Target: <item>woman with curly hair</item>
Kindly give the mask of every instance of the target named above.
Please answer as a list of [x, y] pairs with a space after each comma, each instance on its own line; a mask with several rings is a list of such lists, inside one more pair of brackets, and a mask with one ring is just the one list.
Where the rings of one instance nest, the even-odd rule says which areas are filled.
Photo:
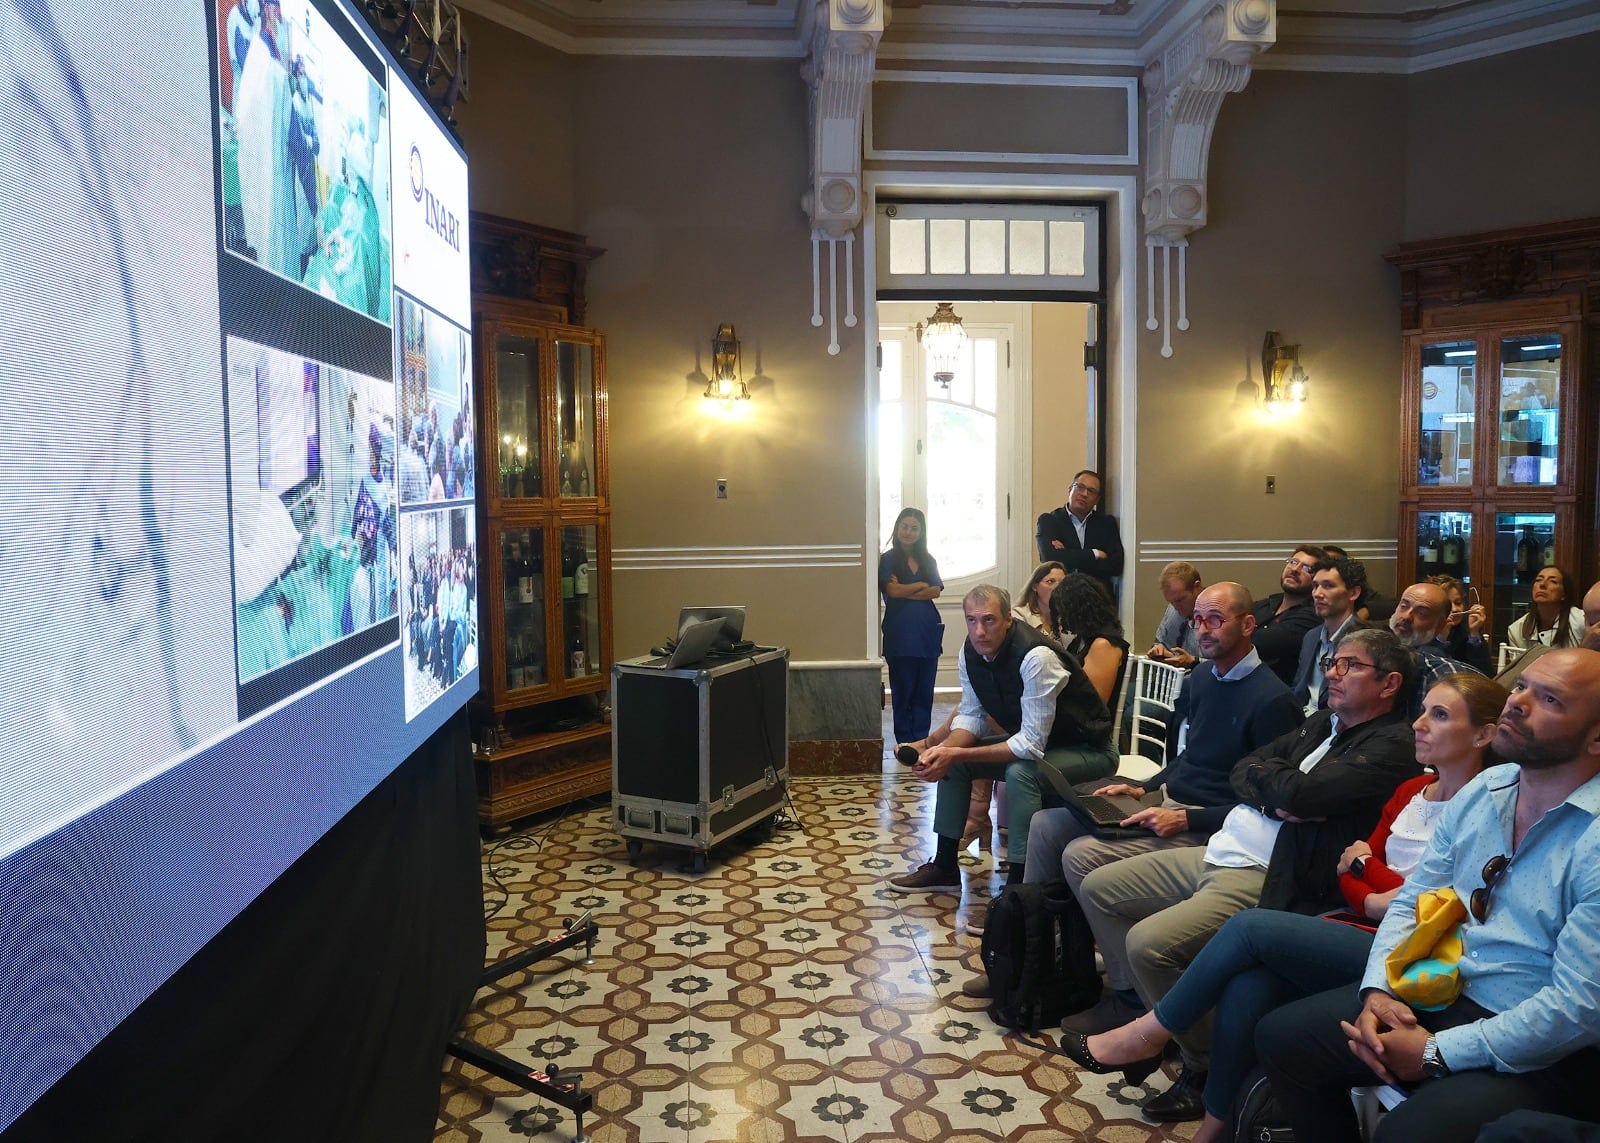
[[1122, 628], [1111, 600], [1100, 581], [1084, 573], [1069, 573], [1050, 594], [1051, 625], [1058, 641], [1080, 660], [1101, 698], [1110, 708], [1122, 683], [1128, 657], [1129, 645], [1122, 635]]

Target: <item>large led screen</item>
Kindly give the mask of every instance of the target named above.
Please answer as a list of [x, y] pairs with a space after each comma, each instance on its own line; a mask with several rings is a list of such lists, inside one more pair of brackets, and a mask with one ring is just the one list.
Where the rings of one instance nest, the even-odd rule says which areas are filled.
[[343, 0], [229, 0], [173, 4], [0, 0], [0, 180], [7, 217], [0, 233], [0, 393], [8, 430], [0, 436], [0, 641], [13, 663], [0, 681], [0, 1126], [2, 1130], [444, 722], [477, 688], [478, 626], [465, 156]]

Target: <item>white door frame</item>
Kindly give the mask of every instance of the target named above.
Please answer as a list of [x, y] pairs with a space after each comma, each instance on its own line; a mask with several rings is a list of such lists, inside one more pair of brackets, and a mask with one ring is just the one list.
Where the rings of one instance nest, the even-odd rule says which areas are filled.
[[[1101, 255], [1106, 294], [1107, 457], [1102, 461], [1112, 477], [1112, 504], [1128, 554], [1124, 569], [1125, 582], [1137, 575], [1136, 388], [1138, 253], [1139, 198], [1136, 175], [1049, 175], [897, 170], [865, 172], [862, 235], [863, 280], [862, 329], [863, 413], [868, 428], [863, 533], [876, 537], [879, 495], [876, 438], [878, 312], [877, 308], [875, 219], [877, 198], [882, 194], [951, 196], [951, 192], [976, 198], [1105, 199], [1107, 243]], [[864, 638], [867, 659], [877, 658], [879, 619], [876, 558], [863, 561], [864, 597], [872, 602], [865, 613]], [[1134, 584], [1127, 582], [1121, 594], [1121, 618], [1125, 629], [1132, 630]], [[1040, 508], [1013, 502], [1011, 517], [1032, 520]]]

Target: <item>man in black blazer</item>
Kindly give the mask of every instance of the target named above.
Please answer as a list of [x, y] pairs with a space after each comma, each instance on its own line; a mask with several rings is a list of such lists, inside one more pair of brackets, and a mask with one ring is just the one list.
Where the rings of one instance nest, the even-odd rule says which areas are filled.
[[1102, 580], [1114, 600], [1113, 579], [1122, 573], [1124, 552], [1116, 519], [1096, 510], [1102, 498], [1102, 479], [1096, 471], [1086, 469], [1075, 474], [1066, 505], [1038, 516], [1036, 538], [1040, 561], [1059, 561], [1070, 571], [1082, 572]]

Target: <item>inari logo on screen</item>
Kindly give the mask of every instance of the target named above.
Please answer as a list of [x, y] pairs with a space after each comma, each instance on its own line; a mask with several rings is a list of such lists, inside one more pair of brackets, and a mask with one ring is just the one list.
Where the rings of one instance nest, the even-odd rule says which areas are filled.
[[412, 144], [409, 157], [409, 173], [413, 196], [424, 208], [424, 221], [426, 226], [434, 231], [455, 251], [460, 252], [460, 222], [458, 217], [425, 186], [421, 154], [417, 145]]

